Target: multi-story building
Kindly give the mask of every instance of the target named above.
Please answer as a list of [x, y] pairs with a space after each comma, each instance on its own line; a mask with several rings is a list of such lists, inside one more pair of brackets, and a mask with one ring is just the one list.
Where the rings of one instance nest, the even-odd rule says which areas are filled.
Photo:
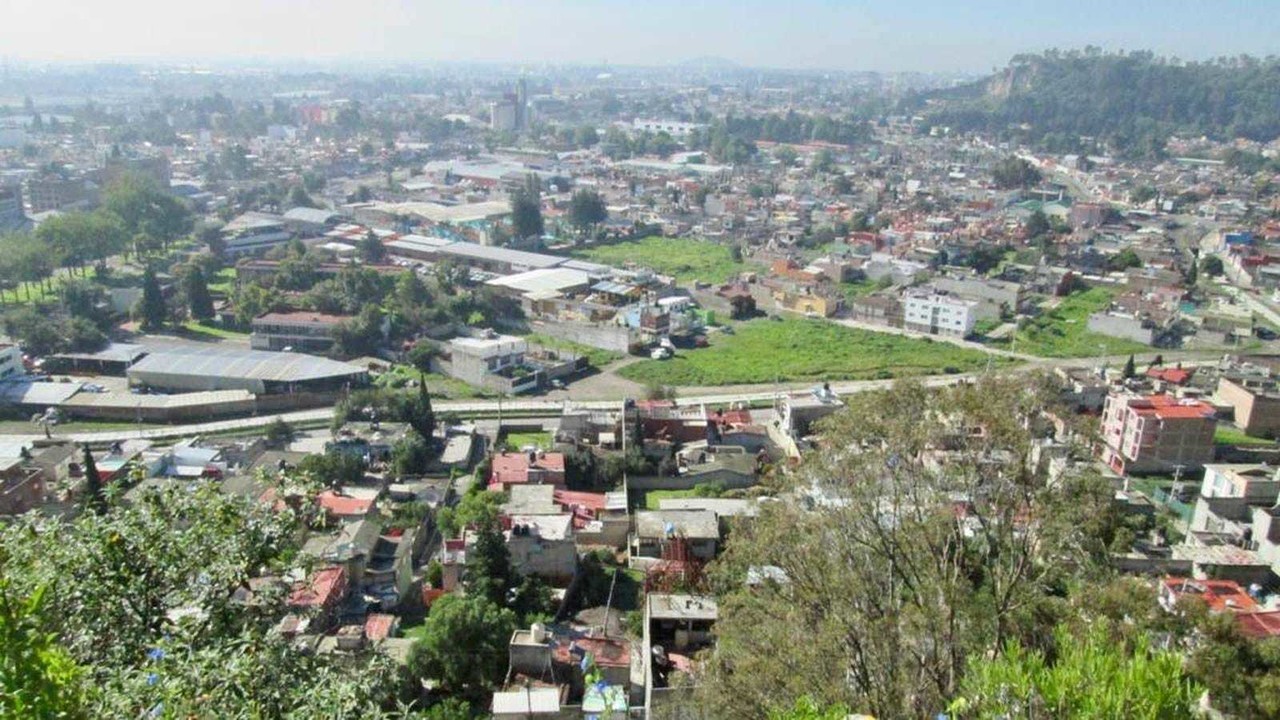
[[18, 231], [26, 228], [29, 222], [24, 212], [21, 193], [18, 187], [0, 187], [0, 233]]
[[[496, 378], [507, 378], [513, 382], [526, 377], [531, 387], [537, 387], [537, 378], [533, 373], [521, 374], [528, 348], [527, 342], [522, 338], [491, 333], [484, 337], [455, 338], [448, 343], [448, 374], [476, 386], [490, 386]], [[517, 392], [527, 389], [524, 383], [518, 383], [508, 391]]]
[[1114, 393], [1104, 402], [1102, 424], [1104, 444], [1103, 459], [1112, 469], [1121, 474], [1136, 473], [1174, 472], [1198, 469], [1213, 458], [1213, 438], [1216, 425], [1216, 412], [1212, 406], [1199, 400], [1180, 399], [1167, 395], [1142, 396]]
[[24, 182], [25, 207], [29, 217], [46, 211], [85, 206], [94, 201], [95, 191], [91, 184], [81, 179], [65, 179], [54, 177], [50, 178], [30, 178]]
[[936, 293], [907, 294], [904, 300], [903, 322], [906, 329], [930, 334], [951, 336], [964, 338], [971, 334], [976, 323], [976, 302]]
[[1271, 378], [1253, 378], [1245, 376], [1220, 377], [1216, 391], [1216, 401], [1234, 407], [1234, 422], [1248, 435], [1258, 437], [1273, 437], [1280, 433], [1280, 391], [1275, 380]]
[[0, 380], [23, 374], [24, 369], [22, 359], [22, 354], [20, 350], [16, 345], [0, 343]]
[[277, 312], [264, 315], [253, 320], [250, 344], [253, 349], [278, 351], [287, 349], [300, 352], [323, 353], [331, 349], [334, 343], [334, 330], [340, 323], [349, 320], [349, 316], [333, 315], [315, 312]]

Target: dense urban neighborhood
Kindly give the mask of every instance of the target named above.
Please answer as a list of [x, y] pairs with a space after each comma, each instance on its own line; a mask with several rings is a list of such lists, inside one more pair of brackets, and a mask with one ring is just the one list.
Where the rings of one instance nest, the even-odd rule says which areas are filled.
[[751, 70], [713, 61], [660, 68], [451, 68], [395, 73], [130, 66], [6, 66], [0, 79], [0, 516], [0, 716], [35, 718], [773, 718], [1280, 718], [1280, 62], [1245, 57], [1198, 63], [1093, 49], [1019, 56], [992, 76]]

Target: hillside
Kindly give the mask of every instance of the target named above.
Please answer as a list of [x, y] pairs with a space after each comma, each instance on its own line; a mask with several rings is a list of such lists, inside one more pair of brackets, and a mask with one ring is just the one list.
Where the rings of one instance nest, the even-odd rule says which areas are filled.
[[1019, 139], [1059, 152], [1095, 150], [1094, 144], [1080, 138], [1094, 138], [1098, 145], [1128, 156], [1157, 156], [1166, 137], [1175, 133], [1209, 136], [1216, 139], [1244, 138], [1265, 142], [1280, 136], [1280, 60], [1243, 57], [1196, 63], [1183, 63], [1142, 52], [1107, 54], [1092, 50], [1016, 56], [1006, 69], [988, 78], [962, 86], [915, 96], [907, 101], [908, 109], [925, 115], [931, 124]]

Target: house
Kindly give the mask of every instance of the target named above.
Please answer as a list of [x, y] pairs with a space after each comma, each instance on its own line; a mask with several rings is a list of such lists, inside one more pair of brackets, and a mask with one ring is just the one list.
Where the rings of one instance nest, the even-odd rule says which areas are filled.
[[629, 545], [632, 558], [646, 558], [657, 559], [662, 557], [662, 548], [671, 538], [680, 537], [686, 541], [693, 556], [707, 561], [715, 557], [720, 539], [720, 524], [716, 512], [705, 510], [637, 511], [634, 520], [635, 528]]
[[1179, 605], [1189, 600], [1202, 601], [1211, 613], [1231, 613], [1243, 635], [1256, 639], [1280, 637], [1280, 610], [1266, 610], [1258, 601], [1262, 588], [1255, 584], [1247, 591], [1236, 582], [1229, 580], [1205, 579], [1201, 580], [1182, 577], [1164, 577], [1160, 582], [1158, 589], [1158, 601], [1166, 611], [1174, 612]]
[[509, 661], [508, 678], [559, 686], [562, 691], [562, 700], [572, 703], [581, 702], [591, 689], [586, 682], [587, 670], [593, 667], [599, 682], [621, 689], [625, 697], [631, 685], [631, 643], [624, 637], [604, 637], [595, 630], [576, 627], [552, 626], [536, 623], [527, 629], [521, 628], [514, 631], [509, 642]]
[[493, 458], [489, 481], [489, 489], [507, 491], [511, 486], [525, 484], [548, 484], [563, 488], [565, 481], [565, 455], [558, 452], [531, 451], [527, 452], [509, 452], [496, 454]]
[[964, 338], [972, 333], [977, 320], [977, 303], [941, 293], [910, 292], [905, 295], [903, 306], [903, 327], [908, 330], [936, 335]]
[[1202, 546], [1231, 546], [1256, 555], [1258, 561], [1280, 574], [1280, 512], [1276, 508], [1280, 495], [1280, 471], [1265, 465], [1240, 465], [1212, 464], [1205, 467], [1205, 474], [1189, 525], [1186, 544]]
[[1280, 392], [1274, 379], [1268, 378], [1235, 377], [1221, 376], [1215, 392], [1215, 401], [1234, 408], [1234, 423], [1248, 435], [1256, 437], [1275, 437], [1280, 434]]
[[414, 568], [415, 546], [418, 533], [418, 528], [410, 528], [402, 531], [394, 529], [377, 537], [368, 562], [363, 586], [367, 594], [377, 598], [384, 609], [396, 608], [409, 595], [414, 582]]
[[330, 350], [334, 343], [334, 331], [340, 325], [351, 320], [351, 316], [329, 314], [307, 311], [293, 312], [271, 312], [254, 319], [251, 324], [250, 347], [257, 350], [292, 351], [314, 353], [324, 353]]
[[28, 465], [23, 457], [0, 457], [0, 516], [21, 514], [40, 507], [45, 499], [46, 486], [44, 475], [39, 468]]
[[1112, 469], [1121, 474], [1167, 472], [1198, 469], [1213, 458], [1213, 439], [1216, 426], [1216, 412], [1212, 405], [1193, 399], [1180, 399], [1167, 395], [1140, 396], [1123, 393], [1111, 393], [1104, 404], [1102, 423], [1104, 446], [1102, 458]]
[[225, 253], [230, 256], [260, 252], [285, 243], [293, 237], [293, 233], [285, 219], [281, 216], [270, 213], [251, 211], [234, 218], [220, 230]]
[[505, 523], [508, 527], [505, 533], [506, 545], [510, 555], [512, 568], [522, 575], [535, 575], [552, 583], [567, 585], [574, 575], [577, 565], [577, 553], [574, 536], [572, 515], [567, 514], [551, 515], [514, 515], [506, 518]]
[[664, 717], [693, 703], [692, 693], [698, 681], [696, 658], [698, 652], [714, 646], [714, 627], [718, 617], [718, 604], [713, 597], [701, 595], [650, 593], [645, 598], [643, 643], [644, 681], [644, 705], [652, 717]]
[[0, 343], [0, 380], [11, 377], [24, 374], [25, 372], [22, 360], [22, 354], [20, 349], [15, 345], [7, 343]]
[[287, 604], [292, 610], [310, 613], [312, 627], [324, 627], [332, 623], [336, 618], [337, 610], [345, 598], [349, 589], [349, 580], [347, 572], [344, 567], [328, 566], [315, 571], [308, 580], [295, 587], [288, 597]]
[[526, 365], [527, 342], [523, 338], [496, 334], [491, 331], [480, 337], [461, 337], [450, 340], [445, 349], [447, 356], [443, 364], [446, 374], [476, 386], [491, 387], [500, 391], [514, 394], [535, 389], [539, 383], [539, 375]]
[[375, 510], [378, 491], [359, 488], [349, 488], [342, 490], [325, 490], [318, 494], [317, 500], [321, 508], [327, 516], [339, 521], [356, 520], [364, 518]]
[[336, 532], [313, 536], [302, 546], [301, 553], [305, 556], [316, 558], [326, 564], [343, 568], [351, 585], [358, 588], [363, 585], [366, 569], [370, 562], [381, 531], [381, 521], [372, 518], [362, 517], [344, 523]]

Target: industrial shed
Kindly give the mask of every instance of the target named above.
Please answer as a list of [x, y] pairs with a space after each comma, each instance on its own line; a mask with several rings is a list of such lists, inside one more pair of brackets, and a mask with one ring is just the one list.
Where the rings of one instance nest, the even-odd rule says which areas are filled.
[[331, 392], [368, 383], [368, 371], [363, 367], [306, 354], [217, 348], [192, 348], [168, 349], [151, 353], [130, 367], [127, 372], [130, 384], [169, 391], [186, 392], [241, 389], [259, 395], [282, 394], [301, 392]]

